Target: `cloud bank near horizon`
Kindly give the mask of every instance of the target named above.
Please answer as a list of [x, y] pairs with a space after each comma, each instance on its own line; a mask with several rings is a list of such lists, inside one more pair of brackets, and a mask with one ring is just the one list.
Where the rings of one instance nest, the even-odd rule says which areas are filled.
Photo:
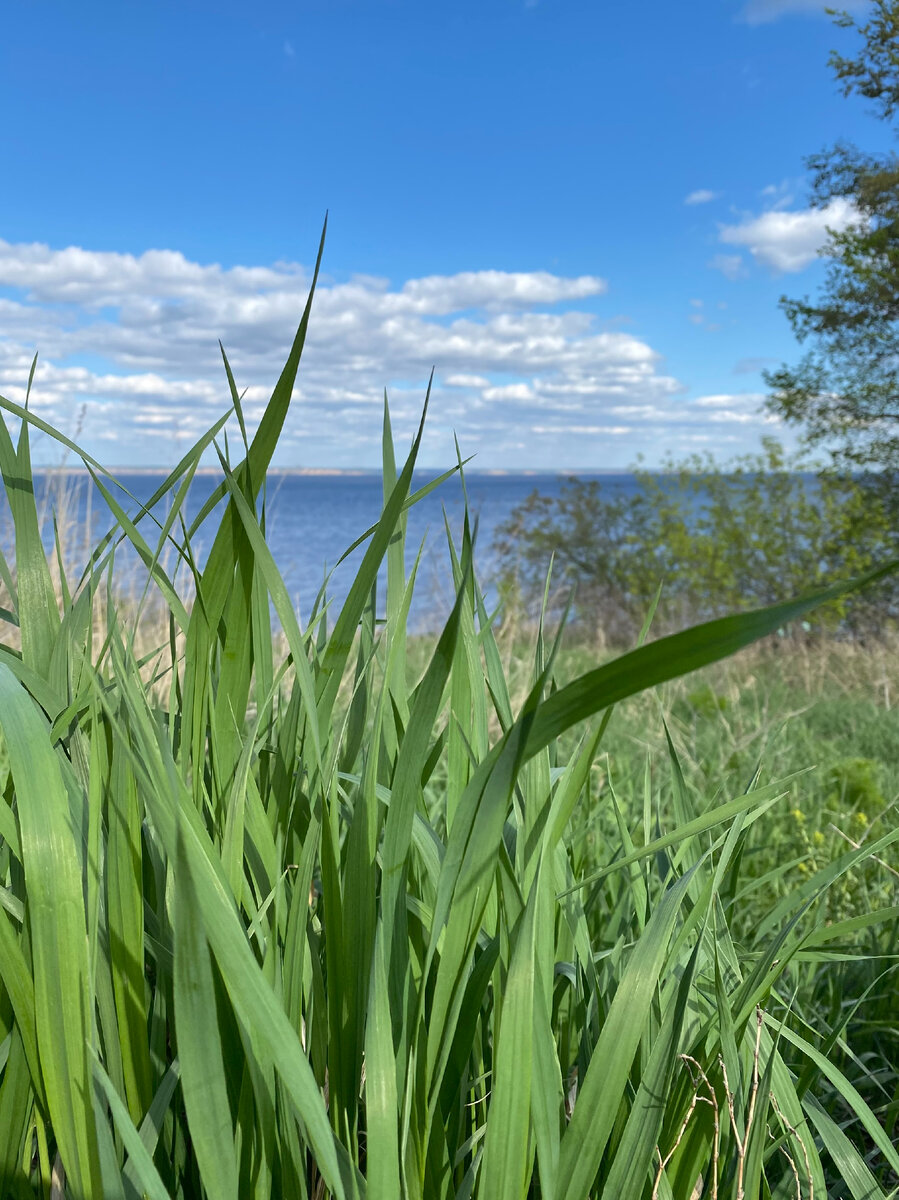
[[[387, 279], [364, 276], [319, 283], [293, 404], [276, 462], [283, 466], [377, 466], [383, 389], [388, 387], [398, 443], [412, 437], [432, 365], [437, 367], [423, 461], [434, 465], [454, 460], [453, 432], [483, 467], [623, 467], [642, 451], [649, 458], [707, 448], [726, 454], [766, 428], [756, 394], [739, 393], [710, 409], [705, 398], [687, 399], [684, 385], [665, 371], [660, 354], [644, 340], [598, 319], [587, 307], [608, 291], [601, 277], [485, 270], [416, 278], [394, 285]], [[297, 263], [229, 267], [197, 263], [175, 250], [151, 250], [141, 255], [0, 241], [0, 393], [21, 404], [32, 354], [41, 351], [32, 399], [33, 408], [106, 462], [120, 465], [171, 464], [230, 404], [217, 341], [226, 347], [251, 427], [258, 421], [289, 347], [310, 283], [310, 270]]]

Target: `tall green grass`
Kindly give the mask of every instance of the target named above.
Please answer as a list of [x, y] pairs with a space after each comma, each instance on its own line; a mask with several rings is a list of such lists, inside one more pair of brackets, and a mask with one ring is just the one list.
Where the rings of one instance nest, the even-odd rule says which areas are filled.
[[[649, 777], [634, 827], [595, 770], [612, 706], [636, 693], [736, 652], [850, 585], [650, 642], [559, 687], [553, 680], [558, 641], [537, 632], [529, 694], [515, 706], [473, 565], [473, 530], [446, 531], [458, 597], [420, 679], [410, 684], [406, 627], [418, 561], [405, 546], [405, 517], [422, 428], [399, 468], [385, 408], [383, 511], [343, 607], [332, 612], [324, 588], [307, 625], [301, 628], [265, 541], [265, 476], [289, 407], [310, 315], [311, 293], [287, 362], [252, 441], [226, 359], [232, 409], [184, 457], [146, 507], [156, 523], [152, 539], [126, 514], [103, 467], [75, 447], [108, 503], [111, 524], [79, 577], [55, 587], [40, 538], [30, 464], [29, 429], [64, 439], [30, 411], [0, 398], [3, 411], [22, 422], [17, 443], [0, 421], [0, 466], [15, 527], [15, 563], [0, 562], [10, 636], [0, 648], [0, 1070], [0, 1197], [360, 1197], [419, 1200], [745, 1197], [886, 1196], [899, 1175], [899, 1154], [861, 1094], [831, 1062], [790, 981], [793, 966], [826, 963], [848, 931], [824, 924], [821, 895], [856, 863], [899, 839], [898, 829], [820, 869], [766, 913], [750, 945], [731, 934], [746, 884], [743, 855], [749, 833], [777, 820], [787, 787], [754, 770], [738, 792], [698, 803], [670, 746], [674, 822], [664, 815]], [[168, 634], [149, 656], [136, 650], [142, 607], [124, 616], [108, 598], [99, 637], [94, 617], [125, 541], [147, 568], [146, 602], [166, 605]], [[213, 501], [190, 528], [181, 514], [192, 476], [210, 445], [219, 452], [227, 506], [202, 567], [191, 547]], [[578, 816], [603, 805], [618, 831], [585, 857]], [[235, 465], [217, 436], [233, 411], [244, 445]], [[188, 579], [185, 591], [161, 565], [173, 547]], [[865, 927], [896, 920], [889, 908], [858, 918]], [[378, 595], [378, 572], [386, 559], [386, 594]]]

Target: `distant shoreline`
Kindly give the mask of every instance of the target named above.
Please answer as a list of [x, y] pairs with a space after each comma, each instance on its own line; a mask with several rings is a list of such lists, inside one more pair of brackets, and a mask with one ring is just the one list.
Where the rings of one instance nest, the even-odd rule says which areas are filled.
[[[466, 468], [465, 475], [471, 477], [540, 477], [553, 476], [564, 477], [629, 476], [634, 474], [632, 470], [615, 468], [587, 468], [583, 469], [567, 468], [476, 469]], [[380, 468], [321, 468], [284, 467], [268, 469], [269, 476], [307, 477], [376, 477], [381, 475]], [[156, 467], [119, 465], [105, 469], [112, 475], [145, 476], [165, 476], [171, 473], [173, 467], [160, 466]], [[88, 475], [87, 468], [76, 466], [40, 466], [34, 465], [33, 475], [64, 475], [81, 476]], [[222, 477], [220, 468], [213, 466], [200, 466], [195, 472], [195, 476]], [[416, 474], [426, 473], [441, 474], [450, 467], [416, 467]], [[651, 474], [667, 474], [662, 469]]]

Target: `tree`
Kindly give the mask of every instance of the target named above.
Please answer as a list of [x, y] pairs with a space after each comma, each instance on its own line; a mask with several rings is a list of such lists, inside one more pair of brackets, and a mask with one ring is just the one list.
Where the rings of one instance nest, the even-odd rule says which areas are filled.
[[[500, 531], [497, 549], [506, 602], [519, 596], [532, 610], [539, 602], [549, 558], [554, 555], [556, 579], [577, 584], [576, 617], [613, 641], [632, 641], [661, 579], [665, 584], [656, 628], [677, 627], [698, 619], [767, 603], [862, 571], [894, 555], [899, 524], [899, 185], [899, 155], [866, 153], [849, 144], [839, 144], [810, 158], [812, 204], [824, 211], [837, 197], [850, 203], [854, 218], [848, 227], [830, 232], [823, 252], [830, 261], [817, 300], [782, 298], [781, 304], [805, 353], [797, 365], [766, 373], [770, 411], [804, 430], [806, 447], [831, 452], [836, 469], [803, 478], [814, 466], [807, 456], [785, 458], [777, 442], [765, 442], [762, 452], [719, 468], [710, 458], [667, 463], [664, 477], [639, 472], [637, 492], [629, 496], [608, 495], [598, 483], [571, 481], [557, 498], [533, 495]], [[853, 58], [834, 52], [829, 61], [843, 93], [870, 100], [876, 117], [893, 127], [899, 117], [899, 0], [873, 0], [867, 22], [859, 25], [848, 13], [835, 14], [837, 27], [860, 34], [861, 46]], [[876, 632], [897, 618], [899, 593], [891, 582], [817, 614], [820, 627]]]
[[[892, 534], [885, 506], [848, 473], [813, 474], [808, 457], [786, 455], [777, 440], [766, 439], [761, 451], [720, 465], [709, 455], [665, 462], [661, 473], [638, 468], [634, 489], [611, 492], [598, 481], [568, 480], [556, 497], [533, 493], [499, 530], [494, 546], [506, 612], [514, 621], [522, 611], [538, 612], [550, 558], [561, 593], [576, 584], [575, 617], [582, 630], [612, 644], [632, 644], [661, 582], [661, 601], [654, 627], [663, 632], [732, 612], [771, 604], [788, 596], [816, 590], [838, 578], [853, 578], [891, 555]], [[877, 633], [895, 613], [895, 588], [885, 585], [819, 609], [814, 618], [816, 629]]]
[[[843, 231], [831, 231], [823, 251], [830, 259], [821, 293], [816, 300], [782, 298], [781, 304], [800, 343], [809, 347], [797, 365], [766, 373], [769, 410], [803, 429], [808, 443], [830, 449], [836, 466], [887, 472], [887, 478], [899, 470], [899, 159], [894, 152], [872, 156], [849, 144], [839, 144], [806, 160], [812, 174], [812, 205], [825, 209], [837, 196], [851, 201], [858, 217]], [[845, 96], [857, 94], [873, 102], [875, 116], [892, 124], [899, 113], [899, 0], [875, 0], [868, 22], [859, 26], [848, 13], [835, 14], [837, 26], [860, 33], [863, 43], [855, 58], [832, 53], [830, 64]]]

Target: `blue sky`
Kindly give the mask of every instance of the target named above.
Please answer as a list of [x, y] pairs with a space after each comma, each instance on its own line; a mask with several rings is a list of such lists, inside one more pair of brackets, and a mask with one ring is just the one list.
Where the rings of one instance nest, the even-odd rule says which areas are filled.
[[824, 224], [851, 220], [847, 205], [823, 215], [808, 210], [803, 156], [844, 137], [876, 150], [887, 136], [860, 103], [840, 97], [826, 64], [829, 49], [853, 47], [813, 0], [693, 0], [689, 3], [608, 4], [599, 0], [459, 0], [452, 5], [406, 0], [106, 3], [26, 0], [6, 7], [0, 44], [0, 393], [21, 401], [31, 355], [40, 350], [34, 407], [111, 465], [170, 464], [228, 404], [216, 339], [222, 337], [255, 418], [279, 370], [303, 303], [324, 212], [330, 211], [323, 280], [279, 464], [306, 467], [378, 465], [382, 390], [387, 385], [400, 439], [411, 435], [432, 364], [437, 384], [422, 459], [433, 466], [453, 460], [452, 431], [481, 468], [610, 468], [708, 450], [723, 458], [756, 447], [764, 433], [784, 434], [760, 416], [761, 368], [797, 354], [777, 297], [815, 292]]

